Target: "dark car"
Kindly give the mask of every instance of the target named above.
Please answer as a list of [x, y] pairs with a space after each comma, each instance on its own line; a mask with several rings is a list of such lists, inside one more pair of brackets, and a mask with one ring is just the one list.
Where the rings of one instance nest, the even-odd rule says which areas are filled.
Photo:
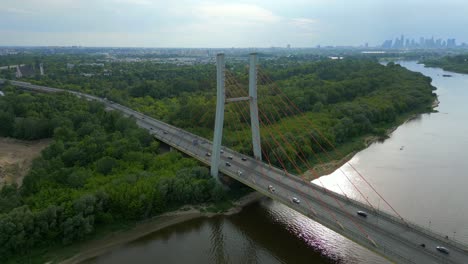
[[358, 215], [362, 217], [367, 217], [367, 213], [366, 213], [362, 211], [357, 211], [357, 215]]
[[228, 162], [224, 163], [226, 164], [226, 166], [230, 167], [232, 165]]
[[211, 153], [207, 152], [205, 155], [209, 157], [211, 156]]
[[248, 159], [244, 157], [241, 158], [242, 161], [246, 161]]
[[168, 132], [167, 131], [163, 131], [163, 134], [168, 134]]
[[437, 246], [436, 249], [440, 252], [444, 253], [445, 254], [449, 254], [449, 250], [446, 248], [441, 246]]

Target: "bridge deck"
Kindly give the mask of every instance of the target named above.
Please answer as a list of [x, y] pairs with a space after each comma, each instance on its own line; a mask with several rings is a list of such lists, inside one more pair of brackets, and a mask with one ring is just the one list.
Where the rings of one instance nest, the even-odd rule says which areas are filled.
[[[397, 263], [468, 263], [468, 249], [466, 245], [445, 238], [414, 224], [409, 223], [385, 212], [375, 210], [366, 205], [325, 189], [309, 182], [305, 182], [293, 175], [287, 175], [281, 170], [226, 148], [221, 157], [220, 171], [225, 174], [280, 202], [365, 247]], [[211, 151], [211, 141], [142, 114], [124, 106], [93, 96], [77, 92], [67, 91], [79, 96], [88, 99], [102, 102], [112, 109], [120, 111], [124, 114], [135, 118], [139, 126], [146, 129], [158, 139], [209, 166], [210, 158], [205, 154]], [[65, 90], [34, 85], [28, 83], [11, 81], [13, 85], [26, 89], [45, 92], [59, 92]], [[436, 246], [443, 246], [449, 249], [450, 253], [446, 255], [436, 250]], [[356, 211], [364, 211], [369, 215], [365, 218], [356, 215]], [[292, 202], [292, 196], [302, 201], [298, 204]], [[275, 192], [268, 191], [270, 185], [275, 188]], [[336, 199], [343, 205], [338, 207]], [[423, 248], [419, 245], [423, 243], [427, 246]], [[226, 162], [230, 162], [231, 166], [226, 166]], [[232, 160], [227, 157], [232, 156]]]

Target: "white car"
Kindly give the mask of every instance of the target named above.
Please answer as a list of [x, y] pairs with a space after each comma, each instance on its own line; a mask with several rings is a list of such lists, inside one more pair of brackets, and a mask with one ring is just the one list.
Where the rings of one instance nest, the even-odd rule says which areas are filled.
[[293, 196], [291, 201], [294, 203], [299, 204], [300, 204], [300, 200], [298, 198], [294, 197]]
[[271, 185], [270, 186], [269, 184], [268, 189], [270, 192], [275, 192], [275, 188]]
[[441, 246], [437, 246], [436, 249], [440, 252], [444, 253], [445, 254], [449, 254], [449, 250], [446, 248]]

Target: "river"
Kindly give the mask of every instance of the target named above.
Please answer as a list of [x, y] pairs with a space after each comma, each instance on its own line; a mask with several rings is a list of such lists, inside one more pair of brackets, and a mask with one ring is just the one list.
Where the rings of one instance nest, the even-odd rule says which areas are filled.
[[[389, 139], [372, 145], [355, 155], [350, 162], [382, 195], [403, 217], [422, 226], [468, 244], [468, 206], [466, 202], [468, 182], [468, 163], [466, 159], [468, 146], [468, 75], [446, 72], [437, 68], [427, 68], [415, 62], [399, 62], [402, 66], [421, 73], [432, 78], [440, 103], [436, 109], [438, 113], [424, 114], [403, 124], [394, 131]], [[246, 207], [238, 214], [231, 216], [222, 216], [196, 219], [158, 231], [86, 262], [87, 263], [181, 263], [388, 263], [388, 261], [364, 248], [279, 203], [264, 198], [259, 202]], [[343, 165], [340, 169], [316, 182], [340, 193], [344, 192], [349, 196], [361, 201], [365, 201], [346, 178], [343, 172], [360, 188], [369, 200], [381, 210], [391, 210], [365, 183], [350, 165]], [[442, 77], [448, 73], [453, 77]]]

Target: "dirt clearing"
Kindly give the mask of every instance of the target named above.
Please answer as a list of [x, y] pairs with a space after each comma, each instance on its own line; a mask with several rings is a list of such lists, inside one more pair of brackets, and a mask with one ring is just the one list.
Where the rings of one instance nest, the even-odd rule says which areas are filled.
[[21, 186], [24, 177], [28, 172], [34, 159], [40, 155], [41, 151], [49, 145], [52, 141], [52, 139], [46, 139], [30, 141], [26, 141], [0, 137], [0, 187], [6, 184], [16, 183]]

